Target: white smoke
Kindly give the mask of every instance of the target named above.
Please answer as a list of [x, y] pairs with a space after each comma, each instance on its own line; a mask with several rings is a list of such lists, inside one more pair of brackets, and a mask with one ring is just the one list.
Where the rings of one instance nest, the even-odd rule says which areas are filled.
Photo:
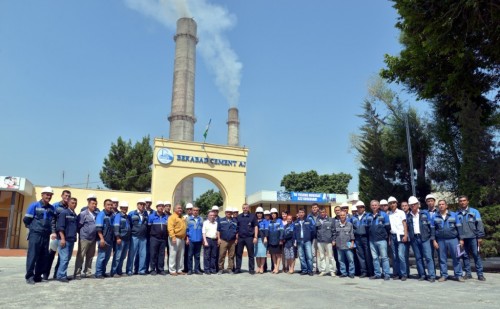
[[199, 39], [198, 48], [206, 64], [215, 75], [215, 84], [228, 101], [231, 106], [236, 106], [239, 100], [239, 89], [241, 78], [242, 65], [224, 33], [236, 25], [236, 17], [225, 8], [218, 5], [212, 4], [205, 0], [125, 0], [126, 5], [130, 8], [155, 19], [163, 24], [170, 29], [175, 30], [177, 20], [182, 17], [193, 17], [198, 25], [198, 35]]

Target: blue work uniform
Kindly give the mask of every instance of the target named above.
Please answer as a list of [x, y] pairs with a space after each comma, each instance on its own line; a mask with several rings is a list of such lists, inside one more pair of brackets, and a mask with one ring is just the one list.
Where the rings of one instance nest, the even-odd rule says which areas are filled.
[[132, 275], [133, 271], [134, 261], [137, 260], [138, 262], [138, 273], [143, 275], [146, 274], [147, 269], [146, 262], [147, 242], [148, 230], [148, 218], [146, 212], [140, 212], [137, 210], [129, 212], [128, 217], [131, 227], [131, 240], [129, 253], [128, 255], [126, 269], [127, 275]]
[[302, 220], [298, 219], [294, 224], [294, 241], [297, 246], [299, 258], [301, 265], [301, 272], [311, 274], [313, 273], [313, 265], [312, 242], [316, 235], [316, 228], [315, 224], [311, 219], [307, 220]]
[[351, 218], [351, 222], [353, 226], [355, 239], [356, 251], [356, 256], [358, 260], [360, 269], [361, 276], [371, 276], [373, 272], [373, 264], [371, 256], [370, 246], [369, 241], [369, 231], [370, 223], [372, 222], [371, 218], [372, 214], [365, 212], [361, 215], [356, 215]]
[[[418, 210], [418, 222], [412, 211], [407, 216], [408, 231], [412, 248], [415, 258], [417, 267], [417, 271], [420, 279], [427, 279], [425, 278], [434, 279], [435, 277], [435, 272], [434, 261], [432, 257], [431, 242], [431, 226], [432, 216], [427, 210]], [[419, 233], [415, 233], [415, 227], [418, 223], [419, 229]], [[428, 275], [426, 277], [425, 269], [427, 267]]]
[[[67, 278], [67, 269], [73, 253], [74, 244], [77, 239], [77, 231], [78, 227], [77, 220], [77, 216], [73, 209], [64, 208], [62, 212], [59, 213], [57, 221], [57, 237], [59, 241], [58, 248], [59, 255], [58, 260], [59, 260], [56, 266], [57, 272], [56, 279], [62, 279]], [[63, 232], [65, 237], [65, 245], [63, 248], [61, 245], [61, 238], [60, 233]]]
[[445, 216], [438, 212], [435, 215], [431, 221], [431, 239], [436, 240], [439, 246], [438, 250], [441, 276], [448, 279], [447, 254], [449, 251], [453, 262], [454, 274], [456, 278], [462, 276], [462, 268], [459, 260], [457, 256], [457, 247], [462, 236], [462, 229], [461, 224], [457, 217], [456, 213], [448, 211]]
[[471, 275], [470, 254], [473, 257], [476, 268], [476, 272], [479, 278], [483, 277], [483, 269], [482, 260], [479, 254], [478, 239], [481, 239], [485, 237], [484, 225], [482, 221], [481, 216], [478, 210], [469, 206], [465, 210], [459, 209], [457, 212], [457, 219], [461, 222], [462, 226], [464, 246], [464, 253], [462, 257], [466, 277], [471, 279]]
[[[106, 276], [106, 267], [111, 255], [114, 239], [114, 229], [112, 220], [113, 218], [113, 211], [108, 212], [105, 210], [98, 213], [96, 217], [96, 225], [98, 254], [96, 264], [95, 278], [100, 278]], [[102, 241], [99, 236], [99, 232], [101, 232], [103, 236]], [[104, 242], [104, 244], [101, 248], [101, 242]]]
[[110, 274], [112, 276], [116, 274], [121, 276], [123, 273], [123, 263], [127, 255], [130, 246], [131, 232], [131, 227], [128, 218], [127, 213], [119, 212], [114, 215], [113, 220], [113, 227], [114, 231], [115, 239], [120, 239], [120, 245], [116, 241], [115, 251], [113, 255], [111, 271]]
[[160, 215], [157, 211], [149, 215], [148, 222], [149, 229], [150, 249], [149, 247], [150, 255], [150, 268], [151, 272], [164, 273], [165, 248], [168, 234], [167, 230], [168, 216], [165, 214]]
[[[203, 243], [202, 230], [203, 224], [203, 220], [200, 216], [196, 217], [192, 215], [187, 218], [187, 228], [186, 232], [189, 240], [188, 250], [187, 254], [188, 258], [188, 262], [186, 266], [188, 270], [188, 273], [198, 272], [200, 268], [200, 260], [201, 250]], [[193, 257], [194, 259], [194, 269], [193, 266]]]

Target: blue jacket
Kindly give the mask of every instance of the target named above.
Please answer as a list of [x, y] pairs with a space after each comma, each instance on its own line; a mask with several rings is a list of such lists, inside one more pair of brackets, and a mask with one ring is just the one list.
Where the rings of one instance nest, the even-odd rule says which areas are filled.
[[465, 210], [458, 209], [457, 214], [458, 219], [461, 223], [463, 231], [463, 239], [477, 238], [481, 238], [485, 237], [484, 226], [479, 212], [476, 208], [469, 207]]
[[118, 212], [114, 217], [113, 224], [115, 237], [120, 237], [121, 240], [126, 240], [124, 241], [130, 240], [131, 234], [131, 228], [129, 220], [127, 214], [123, 214], [122, 212]]
[[224, 217], [225, 218], [221, 218], [220, 222], [217, 229], [220, 234], [220, 239], [227, 241], [235, 240], [238, 232], [238, 226], [237, 222], [235, 218], [228, 219]]
[[[302, 224], [300, 224], [300, 220], [297, 220], [294, 224], [294, 240], [296, 241], [300, 241], [304, 242], [311, 241], [315, 238], [316, 234], [316, 227], [314, 223], [310, 220], [303, 220]], [[303, 237], [300, 237], [302, 233]]]
[[[319, 210], [316, 216], [315, 216], [311, 213], [308, 214], [305, 219], [308, 220], [313, 223], [314, 226], [316, 226], [317, 221], [319, 217]], [[317, 236], [316, 232], [314, 235], [314, 238], [315, 240]]]
[[375, 215], [372, 214], [368, 219], [369, 233], [369, 240], [374, 241], [387, 240], [391, 229], [390, 222], [388, 215], [384, 211], [380, 211]]
[[61, 231], [64, 232], [65, 240], [68, 242], [75, 242], [77, 233], [77, 215], [73, 210], [69, 209], [65, 209], [58, 215], [57, 224], [57, 239], [61, 239], [59, 232]]
[[142, 212], [142, 219], [137, 210], [136, 210], [129, 212], [128, 216], [131, 227], [131, 235], [134, 237], [142, 238], [146, 238], [148, 234], [148, 218], [146, 212]]
[[449, 239], [458, 238], [462, 239], [462, 229], [461, 224], [457, 217], [456, 213], [449, 211], [448, 210], [448, 214], [445, 219], [440, 213], [436, 213], [431, 223], [431, 239], [435, 240], [444, 239]]
[[[199, 216], [196, 218], [192, 215], [187, 218], [187, 230], [186, 232], [190, 242], [201, 242], [203, 239], [202, 235], [203, 219]], [[218, 229], [219, 227], [221, 225], [218, 225]]]
[[294, 246], [294, 223], [290, 223], [292, 224], [286, 224], [284, 227], [284, 235], [283, 237], [285, 242], [283, 247], [290, 248]]
[[66, 209], [68, 209], [68, 206], [61, 203], [63, 202], [61, 201], [53, 204], [52, 205], [54, 208], [55, 213], [56, 217], [60, 214]]
[[269, 228], [269, 221], [265, 219], [263, 219], [259, 222], [258, 223], [258, 238], [260, 238], [264, 239], [264, 237], [268, 238]]
[[108, 245], [112, 245], [114, 238], [113, 218], [113, 214], [111, 211], [110, 213], [106, 213], [106, 211], [101, 211], [96, 217], [96, 229], [97, 235], [96, 239], [99, 240], [98, 231], [102, 232], [104, 240]]
[[49, 236], [52, 233], [56, 233], [56, 219], [54, 207], [50, 203], [44, 206], [41, 201], [38, 201], [33, 203], [29, 206], [25, 215], [23, 221], [26, 227], [29, 228], [29, 233], [35, 233]]
[[268, 244], [273, 245], [279, 245], [281, 240], [283, 240], [283, 226], [282, 221], [279, 217], [277, 220], [273, 221], [268, 221]]
[[353, 216], [352, 217], [350, 221], [353, 225], [354, 233], [355, 237], [367, 237], [369, 233], [369, 228], [372, 221], [371, 219], [370, 221], [371, 214], [365, 211], [361, 217], [359, 215]]
[[167, 229], [168, 223], [168, 215], [164, 214], [160, 215], [156, 212], [154, 212], [149, 215], [148, 220], [149, 233], [150, 237], [154, 237], [161, 240], [167, 240], [168, 233]]
[[419, 210], [419, 222], [414, 222], [414, 218], [411, 211], [407, 216], [407, 220], [409, 236], [411, 241], [415, 241], [415, 237], [414, 228], [415, 224], [419, 224], [420, 230], [420, 236], [422, 241], [428, 241], [431, 237], [431, 223], [433, 216], [426, 210]]

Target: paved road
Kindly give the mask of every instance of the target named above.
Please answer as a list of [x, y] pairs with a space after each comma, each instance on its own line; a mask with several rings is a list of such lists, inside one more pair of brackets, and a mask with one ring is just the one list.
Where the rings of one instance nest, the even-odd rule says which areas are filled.
[[[500, 308], [500, 301], [498, 295], [500, 284], [500, 273], [486, 273], [487, 282], [472, 280], [462, 283], [451, 281], [443, 283], [420, 282], [416, 280], [409, 280], [405, 282], [361, 279], [340, 278], [278, 274], [251, 275], [247, 273], [237, 275], [169, 276], [138, 276], [99, 280], [93, 279], [86, 279], [64, 283], [52, 281], [31, 286], [26, 284], [24, 279], [25, 257], [0, 257], [0, 308], [80, 308], [85, 305], [97, 308], [219, 308], [309, 308], [452, 308]], [[244, 265], [248, 265], [245, 257]], [[69, 274], [74, 270], [70, 267]]]

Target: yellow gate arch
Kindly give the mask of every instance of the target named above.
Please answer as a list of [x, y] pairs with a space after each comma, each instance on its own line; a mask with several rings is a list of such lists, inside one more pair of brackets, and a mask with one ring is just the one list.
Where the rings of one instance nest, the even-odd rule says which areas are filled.
[[177, 186], [184, 180], [193, 177], [199, 177], [207, 179], [214, 183], [220, 191], [224, 201], [223, 207], [235, 207], [240, 209], [245, 200], [246, 194], [246, 167], [248, 152], [248, 148], [186, 141], [176, 141], [167, 139], [155, 138], [154, 143], [154, 154], [152, 172], [152, 196], [154, 201], [167, 199], [175, 203], [179, 202], [174, 199], [174, 193]]

